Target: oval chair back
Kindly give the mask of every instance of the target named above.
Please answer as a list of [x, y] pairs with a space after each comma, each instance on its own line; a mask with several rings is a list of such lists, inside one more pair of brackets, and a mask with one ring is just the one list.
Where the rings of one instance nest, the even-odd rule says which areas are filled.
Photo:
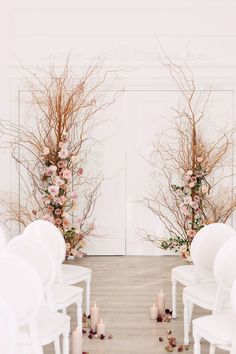
[[0, 254], [4, 249], [5, 247], [7, 242], [7, 238], [6, 233], [4, 228], [0, 223]]
[[6, 354], [16, 354], [16, 350], [17, 330], [17, 322], [13, 312], [7, 303], [0, 297], [0, 340], [1, 350], [0, 352]]
[[[58, 266], [65, 260], [65, 256], [66, 252], [65, 242], [63, 236], [60, 231], [56, 226], [49, 222], [45, 220], [36, 220], [27, 225], [23, 233], [23, 235], [27, 236], [36, 240], [45, 246], [53, 256]], [[64, 244], [64, 250], [62, 249]]]
[[31, 238], [21, 235], [19, 235], [10, 240], [6, 246], [5, 251], [11, 254], [15, 254], [22, 257], [32, 265], [37, 272], [42, 282], [43, 286], [45, 290], [52, 285], [55, 280], [56, 272], [56, 264], [51, 254], [44, 245]]
[[202, 269], [208, 271], [213, 271], [215, 258], [220, 248], [230, 239], [234, 236], [236, 236], [236, 231], [230, 226], [226, 224], [220, 223], [214, 223], [205, 226], [196, 234], [192, 243], [191, 251], [191, 255], [193, 262], [197, 268]]
[[19, 256], [14, 254], [4, 254], [0, 256], [0, 296], [9, 306], [12, 310], [19, 326], [28, 325], [30, 321], [34, 320], [41, 306], [43, 298], [43, 288], [41, 280], [38, 274], [35, 270], [26, 260]]

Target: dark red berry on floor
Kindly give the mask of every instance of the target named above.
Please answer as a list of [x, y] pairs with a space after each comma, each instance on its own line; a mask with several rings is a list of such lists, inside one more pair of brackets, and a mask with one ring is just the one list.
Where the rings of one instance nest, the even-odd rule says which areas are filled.
[[164, 341], [163, 337], [159, 337], [159, 342], [163, 342]]
[[105, 339], [105, 335], [101, 334], [100, 337], [101, 340], [104, 340]]
[[109, 334], [108, 337], [108, 339], [113, 339], [113, 335], [111, 334]]
[[88, 336], [89, 339], [93, 339], [93, 335], [90, 333]]

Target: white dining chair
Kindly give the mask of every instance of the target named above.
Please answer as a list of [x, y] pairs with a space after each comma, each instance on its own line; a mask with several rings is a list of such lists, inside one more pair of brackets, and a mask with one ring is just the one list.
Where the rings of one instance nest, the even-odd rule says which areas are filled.
[[[65, 240], [60, 232], [54, 225], [43, 220], [39, 220], [33, 222], [27, 226], [23, 234], [23, 235], [39, 242], [42, 246], [46, 247], [52, 256], [55, 262], [57, 271], [61, 269], [61, 264], [64, 259], [61, 248], [61, 239]], [[73, 304], [76, 304], [77, 312], [77, 328], [82, 331], [82, 297], [83, 289], [77, 286], [68, 285], [60, 281], [52, 285], [52, 291], [55, 307], [57, 311], [62, 310], [65, 315], [66, 313], [66, 308]]]
[[[201, 354], [201, 337], [210, 343], [210, 352], [211, 354], [215, 353], [215, 349], [219, 348], [224, 350], [231, 351], [231, 354], [236, 354], [236, 336], [235, 338], [236, 330], [236, 267], [233, 262], [236, 254], [236, 238], [232, 238], [224, 244], [217, 254], [215, 259], [214, 268], [214, 274], [217, 285], [217, 291], [216, 293], [213, 314], [208, 316], [204, 316], [193, 320], [194, 351], [194, 354]], [[223, 302], [224, 298], [231, 292], [231, 303], [232, 309], [222, 310]]]
[[[177, 317], [177, 292], [176, 294], [177, 286], [177, 282], [185, 286], [201, 281], [204, 282], [214, 281], [212, 271], [201, 270], [201, 274], [195, 271], [195, 267], [194, 264], [184, 264], [186, 265], [175, 266], [171, 271], [172, 295], [172, 316], [175, 320]], [[194, 249], [198, 247], [198, 240], [205, 235], [211, 234], [214, 238], [215, 229], [222, 227], [219, 225], [226, 225], [219, 223], [214, 223], [205, 226], [205, 227], [198, 231], [192, 241], [190, 250], [190, 254], [194, 253]]]
[[0, 297], [0, 353], [3, 354], [17, 354], [16, 350], [17, 332], [17, 322], [13, 312], [7, 303]]
[[5, 247], [7, 242], [7, 238], [6, 233], [4, 228], [0, 223], [0, 254], [4, 249]]
[[189, 346], [189, 335], [191, 324], [193, 305], [196, 305], [202, 308], [213, 311], [214, 307], [215, 297], [217, 287], [214, 279], [207, 282], [202, 282], [201, 277], [203, 273], [212, 273], [213, 271], [214, 261], [217, 253], [224, 243], [231, 238], [236, 236], [236, 231], [228, 225], [219, 223], [220, 224], [214, 224], [208, 225], [208, 230], [213, 232], [202, 232], [206, 227], [199, 231], [195, 237], [197, 237], [197, 247], [191, 248], [191, 255], [195, 268], [195, 282], [185, 287], [183, 290], [184, 318], [184, 344]]
[[56, 341], [63, 334], [63, 354], [69, 354], [69, 343], [70, 317], [66, 315], [51, 311], [47, 309], [41, 309], [43, 300], [43, 286], [40, 278], [33, 266], [22, 257], [15, 254], [4, 253], [0, 257], [0, 295], [13, 311], [18, 325], [17, 346], [17, 354], [43, 354], [43, 346]]

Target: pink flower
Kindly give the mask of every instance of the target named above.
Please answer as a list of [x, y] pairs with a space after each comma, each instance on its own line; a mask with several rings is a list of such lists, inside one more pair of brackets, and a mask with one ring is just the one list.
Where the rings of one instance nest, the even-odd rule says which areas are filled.
[[78, 175], [82, 175], [83, 173], [83, 168], [80, 167], [78, 170]]
[[199, 202], [200, 202], [200, 197], [197, 195], [194, 196], [194, 201]]
[[180, 196], [183, 194], [182, 190], [181, 189], [177, 189], [176, 192], [177, 195]]
[[78, 196], [77, 192], [76, 191], [72, 191], [71, 193], [71, 197], [72, 199], [76, 199]]
[[184, 204], [188, 204], [192, 203], [192, 200], [191, 196], [186, 196], [184, 199]]
[[63, 220], [63, 224], [65, 227], [69, 227], [70, 225], [70, 221], [68, 219], [64, 218]]
[[47, 175], [50, 176], [57, 171], [57, 167], [54, 165], [52, 165], [48, 167], [46, 171]]
[[51, 195], [52, 196], [54, 197], [58, 195], [59, 191], [59, 186], [53, 185], [48, 187], [48, 191]]
[[192, 188], [196, 185], [194, 184], [196, 183], [192, 182], [190, 184], [189, 182], [189, 187]]
[[189, 213], [189, 211], [187, 207], [183, 205], [180, 207], [180, 211], [185, 215], [188, 215]]
[[198, 158], [197, 156], [197, 162], [200, 163], [204, 160], [203, 159], [200, 155]]
[[43, 216], [43, 220], [49, 221], [49, 222], [53, 223], [53, 217], [48, 214], [47, 214]]
[[48, 212], [52, 212], [53, 210], [53, 208], [50, 204], [47, 208]]
[[187, 181], [191, 179], [191, 176], [190, 175], [186, 175], [185, 178]]
[[200, 208], [199, 207], [198, 203], [194, 201], [194, 202], [191, 203], [191, 207], [196, 210], [196, 209]]
[[64, 160], [60, 160], [57, 164], [59, 168], [63, 168], [66, 167], [66, 162]]
[[60, 218], [56, 218], [55, 221], [56, 224], [59, 225], [63, 222], [62, 221]]
[[188, 170], [187, 173], [187, 175], [192, 176], [193, 175], [193, 171], [192, 170]]
[[60, 151], [58, 155], [60, 158], [64, 159], [68, 158], [69, 154], [69, 151], [67, 149], [64, 149], [60, 150]]
[[187, 235], [192, 238], [196, 235], [196, 231], [192, 229], [190, 229], [187, 231]]
[[63, 178], [68, 179], [72, 178], [71, 177], [71, 171], [69, 169], [65, 169], [63, 172]]
[[201, 189], [203, 194], [208, 193], [209, 189], [208, 186], [202, 186], [202, 188]]
[[55, 185], [60, 187], [61, 186], [65, 183], [64, 180], [62, 180], [58, 175], [54, 180]]
[[195, 176], [192, 176], [191, 178], [191, 182], [196, 182], [196, 180], [197, 180]]
[[201, 171], [196, 171], [196, 177], [197, 177], [199, 178], [203, 176], [203, 172]]
[[55, 214], [56, 215], [60, 215], [61, 213], [61, 209], [57, 208], [57, 210], [56, 208], [54, 212]]

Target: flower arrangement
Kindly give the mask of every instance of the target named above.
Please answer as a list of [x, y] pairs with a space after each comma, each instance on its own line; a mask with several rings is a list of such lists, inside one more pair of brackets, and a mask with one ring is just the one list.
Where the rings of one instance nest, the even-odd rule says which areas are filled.
[[185, 259], [191, 262], [190, 249], [191, 242], [198, 231], [207, 224], [215, 222], [226, 222], [236, 209], [236, 197], [235, 188], [228, 188], [226, 181], [234, 177], [234, 172], [231, 167], [230, 172], [222, 174], [222, 170], [233, 164], [229, 153], [232, 145], [233, 128], [218, 132], [218, 137], [213, 141], [209, 141], [209, 138], [204, 136], [204, 118], [206, 114], [206, 108], [211, 92], [205, 92], [205, 97], [196, 87], [191, 70], [188, 66], [184, 68], [175, 64], [165, 55], [163, 63], [168, 69], [182, 96], [179, 107], [176, 111], [177, 116], [172, 125], [153, 145], [153, 153], [150, 161], [155, 177], [155, 183], [151, 192], [144, 199], [144, 204], [161, 220], [169, 234], [167, 238], [157, 235], [153, 235], [144, 230], [143, 234], [145, 239], [164, 250], [171, 250], [179, 254]]
[[10, 137], [9, 143], [13, 157], [17, 163], [21, 186], [21, 205], [18, 199], [8, 197], [2, 200], [2, 217], [7, 222], [15, 221], [25, 227], [30, 221], [42, 218], [55, 224], [63, 234], [66, 242], [67, 256], [82, 256], [87, 237], [92, 235], [95, 225], [93, 215], [94, 208], [99, 194], [102, 177], [98, 171], [91, 167], [86, 167], [96, 142], [92, 134], [99, 122], [96, 118], [98, 112], [104, 109], [114, 102], [118, 93], [112, 94], [106, 103], [101, 93], [108, 94], [108, 90], [104, 86], [108, 73], [101, 74], [101, 66], [99, 62], [90, 65], [86, 72], [78, 78], [72, 72], [67, 61], [61, 74], [57, 74], [54, 67], [50, 66], [49, 71], [45, 77], [45, 71], [42, 76], [26, 71], [32, 76], [28, 83], [29, 90], [32, 96], [32, 105], [34, 109], [34, 116], [24, 124], [19, 125], [8, 121], [1, 121], [3, 136]]

